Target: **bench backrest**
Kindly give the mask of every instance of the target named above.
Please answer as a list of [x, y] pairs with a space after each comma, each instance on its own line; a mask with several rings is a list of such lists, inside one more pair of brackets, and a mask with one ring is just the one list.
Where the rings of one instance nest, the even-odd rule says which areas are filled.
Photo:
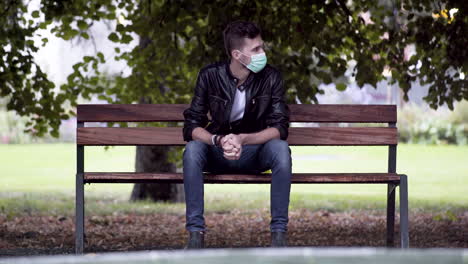
[[[388, 123], [388, 127], [342, 127], [338, 126], [328, 127], [289, 127], [288, 145], [304, 146], [323, 145], [337, 146], [344, 145], [383, 146], [387, 145], [396, 147], [398, 140], [398, 132], [396, 127], [397, 115], [396, 105], [358, 105], [336, 104], [315, 105], [305, 104], [289, 104], [290, 112], [290, 122], [362, 123]], [[190, 106], [186, 104], [82, 104], [77, 106], [77, 145], [87, 146], [106, 145], [186, 145], [183, 140], [181, 127], [84, 127], [85, 122], [184, 122], [183, 111]]]

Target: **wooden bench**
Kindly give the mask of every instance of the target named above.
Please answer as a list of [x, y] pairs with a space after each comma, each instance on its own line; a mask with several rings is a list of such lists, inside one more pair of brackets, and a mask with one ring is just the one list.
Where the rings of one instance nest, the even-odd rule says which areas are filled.
[[[290, 127], [288, 140], [289, 146], [388, 146], [388, 172], [366, 173], [293, 173], [292, 183], [322, 183], [387, 184], [387, 221], [386, 246], [394, 247], [395, 205], [395, 197], [396, 187], [399, 186], [400, 204], [400, 225], [401, 247], [405, 248], [409, 247], [408, 218], [408, 206], [407, 175], [396, 173], [396, 158], [398, 138], [398, 133], [396, 125], [397, 117], [397, 109], [395, 105], [312, 105], [290, 104], [290, 122], [365, 123], [387, 123], [389, 126], [373, 127]], [[183, 173], [146, 173], [124, 172], [84, 172], [84, 146], [163, 145], [185, 145], [182, 135], [182, 127], [85, 127], [84, 122], [180, 122], [184, 120], [182, 113], [189, 106], [184, 104], [85, 104], [77, 106], [77, 132], [76, 137], [77, 151], [76, 198], [76, 253], [83, 253], [84, 247], [84, 184], [99, 183], [125, 183], [160, 182], [183, 183]], [[263, 173], [258, 175], [241, 175], [237, 174], [205, 175], [205, 183], [270, 183], [270, 174]]]

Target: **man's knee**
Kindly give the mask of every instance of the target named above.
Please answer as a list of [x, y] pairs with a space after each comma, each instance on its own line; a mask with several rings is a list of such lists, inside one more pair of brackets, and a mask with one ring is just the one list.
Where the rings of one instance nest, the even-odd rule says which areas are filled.
[[278, 153], [290, 155], [291, 153], [288, 142], [284, 140], [278, 139], [274, 138], [276, 139], [272, 139], [265, 143], [265, 146], [264, 146], [267, 150], [268, 151], [272, 153]]
[[273, 161], [276, 165], [277, 166], [281, 167], [290, 168], [292, 163], [291, 158], [291, 150], [287, 141], [279, 139], [272, 139], [265, 143], [265, 147], [270, 156], [271, 154], [273, 157]]
[[208, 146], [207, 144], [201, 141], [197, 140], [193, 140], [191, 141], [190, 141], [186, 144], [185, 149], [183, 153], [183, 159], [184, 163], [189, 162], [195, 162], [206, 159], [206, 157]]

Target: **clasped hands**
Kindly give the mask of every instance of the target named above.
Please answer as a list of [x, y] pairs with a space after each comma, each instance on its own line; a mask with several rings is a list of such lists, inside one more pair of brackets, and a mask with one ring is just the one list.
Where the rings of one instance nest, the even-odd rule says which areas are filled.
[[240, 136], [236, 134], [231, 133], [222, 137], [220, 141], [220, 144], [223, 150], [223, 155], [226, 159], [231, 160], [237, 160], [240, 158], [242, 151], [242, 140]]

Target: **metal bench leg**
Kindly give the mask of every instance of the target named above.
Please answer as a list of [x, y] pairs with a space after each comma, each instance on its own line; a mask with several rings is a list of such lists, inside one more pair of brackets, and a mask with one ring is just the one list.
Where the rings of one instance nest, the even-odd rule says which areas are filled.
[[396, 185], [394, 184], [388, 184], [387, 199], [387, 233], [386, 246], [389, 247], [394, 247], [394, 237], [395, 215], [395, 193]]
[[76, 202], [75, 206], [76, 210], [75, 217], [75, 254], [82, 254], [84, 250], [84, 193], [83, 174], [78, 172], [76, 179]]
[[[84, 146], [80, 145], [77, 145], [77, 166], [76, 183], [75, 210], [75, 254], [82, 254], [84, 250]], [[85, 126], [83, 122], [77, 122], [77, 128]]]
[[400, 178], [400, 227], [401, 243], [401, 247], [404, 248], [409, 248], [409, 231], [408, 208], [408, 188], [407, 175], [401, 175]]

